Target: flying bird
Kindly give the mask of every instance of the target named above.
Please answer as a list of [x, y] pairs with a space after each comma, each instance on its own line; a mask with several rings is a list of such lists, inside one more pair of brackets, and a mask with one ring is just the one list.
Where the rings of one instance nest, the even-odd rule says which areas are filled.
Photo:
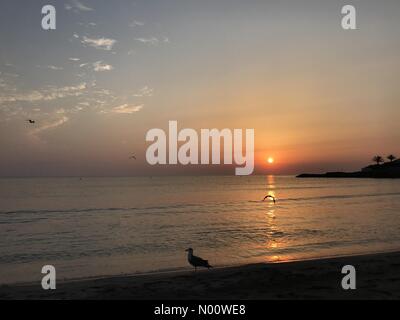
[[133, 159], [136, 160], [137, 159], [136, 156], [133, 155], [129, 157], [129, 159]]
[[37, 122], [34, 120], [29, 119], [25, 121], [29, 122], [30, 124], [34, 124]]
[[275, 205], [276, 201], [276, 198], [275, 197], [271, 195], [269, 195], [265, 196], [265, 198], [263, 200], [264, 202], [267, 198], [271, 198], [273, 201]]
[[188, 249], [184, 251], [188, 252], [188, 261], [195, 269], [196, 272], [198, 266], [199, 267], [204, 267], [208, 269], [213, 268], [210, 264], [209, 266], [208, 260], [205, 260], [199, 257], [193, 255], [193, 250], [192, 248], [188, 248]]

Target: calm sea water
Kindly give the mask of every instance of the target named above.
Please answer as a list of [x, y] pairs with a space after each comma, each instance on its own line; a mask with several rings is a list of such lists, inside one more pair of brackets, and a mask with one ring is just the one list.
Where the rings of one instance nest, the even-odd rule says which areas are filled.
[[[8, 283], [40, 280], [42, 265], [50, 264], [56, 266], [58, 279], [64, 279], [188, 268], [184, 249], [193, 247], [196, 253], [216, 266], [222, 266], [267, 261], [280, 261], [400, 249], [400, 180], [346, 179], [297, 179], [293, 177], [269, 176], [248, 177], [170, 177], [148, 178], [104, 178], [0, 179], [0, 283]], [[277, 203], [261, 201], [267, 193], [276, 196]]]

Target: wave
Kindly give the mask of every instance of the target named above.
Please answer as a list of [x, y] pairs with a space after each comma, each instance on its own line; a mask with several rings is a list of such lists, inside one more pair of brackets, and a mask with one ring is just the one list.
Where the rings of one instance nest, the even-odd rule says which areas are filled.
[[335, 199], [346, 199], [357, 198], [372, 197], [393, 196], [400, 196], [400, 192], [392, 192], [394, 193], [389, 193], [369, 194], [361, 194], [341, 195], [330, 195], [314, 197], [310, 197], [290, 198], [283, 199], [281, 200], [292, 201], [314, 200]]
[[[143, 214], [148, 213], [149, 210], [163, 210], [167, 211], [175, 209], [182, 209], [199, 207], [216, 206], [242, 205], [247, 202], [237, 201], [230, 202], [219, 202], [197, 203], [177, 204], [160, 206], [138, 207], [119, 207], [97, 208], [83, 208], [61, 209], [41, 210], [43, 209], [25, 210], [0, 211], [0, 215], [29, 214], [55, 214], [62, 213], [70, 214], [81, 213], [104, 212], [116, 212], [133, 211], [139, 214]], [[312, 197], [277, 198], [278, 203], [286, 202], [303, 201], [328, 200], [331, 199], [345, 199], [374, 197], [395, 196], [400, 196], [400, 192], [391, 192], [387, 193], [361, 194], [333, 195], [324, 195]], [[261, 200], [248, 200], [247, 203], [268, 203]]]
[[199, 206], [195, 204], [179, 204], [177, 205], [160, 206], [146, 207], [124, 207], [126, 208], [121, 207], [99, 208], [68, 209], [46, 210], [39, 209], [35, 210], [26, 210], [4, 211], [0, 211], [0, 214], [6, 214], [10, 215], [15, 214], [43, 214], [66, 213], [82, 213], [99, 212], [108, 211], [106, 212], [121, 211], [128, 211], [151, 210], [175, 209], [187, 207]]
[[[392, 193], [368, 194], [362, 194], [340, 195], [331, 195], [312, 197], [308, 197], [286, 198], [277, 198], [277, 202], [294, 201], [318, 200], [337, 199], [346, 199], [357, 198], [372, 197], [393, 196], [400, 196], [400, 192], [394, 192]], [[250, 200], [247, 202], [252, 203], [269, 203], [262, 200]]]

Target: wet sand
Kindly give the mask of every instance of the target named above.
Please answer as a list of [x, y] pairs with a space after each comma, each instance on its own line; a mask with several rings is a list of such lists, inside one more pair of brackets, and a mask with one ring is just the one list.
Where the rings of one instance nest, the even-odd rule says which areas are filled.
[[[57, 289], [52, 291], [44, 291], [39, 283], [4, 286], [0, 286], [0, 299], [102, 299], [166, 300], [193, 299], [207, 300], [224, 299], [254, 300], [273, 299], [400, 299], [400, 252], [365, 255], [271, 264], [257, 264], [225, 268], [219, 268], [210, 270], [157, 274], [123, 276], [95, 279], [86, 279], [61, 282], [57, 282]], [[342, 276], [341, 272], [343, 265], [353, 265], [357, 271], [357, 289], [345, 291], [341, 286]]]

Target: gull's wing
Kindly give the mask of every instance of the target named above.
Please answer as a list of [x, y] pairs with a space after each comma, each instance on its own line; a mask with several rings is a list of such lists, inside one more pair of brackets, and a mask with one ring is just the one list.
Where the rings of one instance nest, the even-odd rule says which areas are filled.
[[192, 256], [190, 262], [195, 266], [202, 266], [206, 267], [209, 266], [208, 261], [196, 256]]

